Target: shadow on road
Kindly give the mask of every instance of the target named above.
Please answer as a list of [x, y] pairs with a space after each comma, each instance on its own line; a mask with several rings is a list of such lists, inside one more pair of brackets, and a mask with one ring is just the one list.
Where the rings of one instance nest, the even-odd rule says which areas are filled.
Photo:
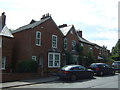
[[110, 75], [104, 75], [102, 76], [96, 75], [94, 76], [101, 77], [109, 77], [114, 76], [119, 74], [117, 73], [113, 75], [108, 74]]
[[55, 82], [58, 83], [73, 83], [82, 82], [89, 81], [97, 78], [93, 77], [93, 78], [81, 79], [80, 79], [73, 81], [66, 79], [61, 79], [57, 80], [61, 82]]
[[114, 75], [110, 75], [98, 76], [96, 75], [92, 77], [94, 78], [90, 78], [84, 79], [85, 78], [81, 79], [80, 79], [73, 81], [72, 81], [68, 79], [60, 79], [56, 80], [59, 81], [55, 83], [73, 83], [80, 82], [84, 82], [96, 79], [98, 77], [102, 78], [114, 76], [119, 74], [117, 73]]

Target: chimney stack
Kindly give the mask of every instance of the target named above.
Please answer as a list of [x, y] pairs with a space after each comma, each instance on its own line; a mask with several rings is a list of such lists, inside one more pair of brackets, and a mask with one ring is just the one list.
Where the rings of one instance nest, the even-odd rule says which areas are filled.
[[44, 14], [41, 19], [41, 20], [46, 18], [51, 17], [51, 14], [47, 13], [48, 14]]
[[3, 12], [0, 17], [0, 33], [1, 31], [5, 25], [6, 21], [6, 19], [5, 12]]
[[2, 29], [6, 24], [6, 16], [4, 11], [2, 14]]
[[67, 27], [67, 24], [64, 24], [62, 25], [57, 26], [60, 28]]
[[78, 34], [81, 38], [82, 36], [82, 31], [77, 31]]

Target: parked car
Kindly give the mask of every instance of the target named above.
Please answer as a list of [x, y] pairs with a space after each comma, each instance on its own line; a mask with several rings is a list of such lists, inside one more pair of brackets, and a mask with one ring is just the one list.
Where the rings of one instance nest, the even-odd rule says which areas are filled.
[[112, 63], [112, 67], [118, 72], [120, 72], [120, 61], [115, 61]]
[[77, 79], [84, 78], [92, 78], [94, 73], [93, 72], [93, 71], [86, 68], [81, 65], [67, 65], [63, 67], [59, 70], [58, 75], [61, 79], [65, 78], [63, 79], [68, 79], [73, 81]]
[[97, 74], [98, 75], [102, 76], [106, 74], [115, 74], [115, 69], [114, 69], [107, 64], [103, 63], [93, 63], [89, 66], [91, 67], [89, 68], [93, 70], [95, 75]]

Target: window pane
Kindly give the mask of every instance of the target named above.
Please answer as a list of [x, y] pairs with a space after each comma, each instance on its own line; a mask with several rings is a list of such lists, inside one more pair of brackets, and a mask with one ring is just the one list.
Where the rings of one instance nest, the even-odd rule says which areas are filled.
[[67, 39], [65, 37], [64, 42], [64, 49], [67, 49]]
[[57, 36], [56, 35], [52, 35], [52, 47], [55, 48], [57, 47]]
[[53, 61], [49, 61], [49, 66], [53, 66]]
[[55, 66], [59, 66], [59, 55], [55, 55]]
[[55, 55], [55, 61], [59, 61], [59, 55]]
[[59, 66], [59, 61], [55, 61], [55, 66]]
[[40, 47], [41, 41], [41, 32], [37, 31], [36, 34], [36, 45], [39, 45]]
[[49, 54], [49, 66], [53, 66], [53, 54]]

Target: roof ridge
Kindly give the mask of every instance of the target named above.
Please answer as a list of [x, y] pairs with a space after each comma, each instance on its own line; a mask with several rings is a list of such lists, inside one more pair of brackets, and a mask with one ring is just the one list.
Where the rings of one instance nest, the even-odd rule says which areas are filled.
[[30, 28], [33, 28], [46, 21], [50, 19], [50, 17], [49, 17], [42, 19], [33, 23], [30, 24], [30, 23], [26, 25], [22, 26], [17, 29], [12, 31], [12, 33], [16, 33]]

